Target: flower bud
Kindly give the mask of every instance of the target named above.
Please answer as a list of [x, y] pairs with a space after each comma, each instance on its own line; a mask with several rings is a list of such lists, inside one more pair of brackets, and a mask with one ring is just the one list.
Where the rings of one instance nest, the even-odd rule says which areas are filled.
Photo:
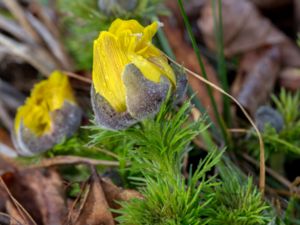
[[259, 131], [264, 132], [265, 126], [268, 124], [275, 129], [278, 134], [283, 128], [284, 126], [284, 121], [282, 115], [276, 110], [269, 106], [260, 106], [256, 112], [255, 115], [255, 121]]
[[67, 76], [57, 70], [51, 74], [47, 80], [42, 81], [34, 86], [34, 87], [29, 98], [27, 98], [25, 104], [18, 109], [15, 119], [15, 128], [13, 134], [12, 134], [15, 147], [20, 155], [28, 156], [43, 152], [49, 149], [64, 139], [69, 137], [77, 130], [80, 125], [81, 119], [81, 110], [76, 103], [74, 95]]
[[182, 72], [177, 69], [173, 69], [166, 58], [161, 51], [152, 44], [152, 39], [158, 28], [158, 24], [155, 22], [148, 26], [144, 27], [134, 20], [128, 20], [128, 21], [117, 19], [112, 24], [108, 31], [102, 31], [94, 43], [93, 75], [93, 84], [91, 90], [91, 99], [96, 121], [99, 125], [105, 128], [114, 130], [123, 129], [141, 120], [158, 112], [161, 104], [165, 99], [169, 90], [173, 92], [175, 97], [179, 98], [183, 95], [186, 88], [186, 77]]

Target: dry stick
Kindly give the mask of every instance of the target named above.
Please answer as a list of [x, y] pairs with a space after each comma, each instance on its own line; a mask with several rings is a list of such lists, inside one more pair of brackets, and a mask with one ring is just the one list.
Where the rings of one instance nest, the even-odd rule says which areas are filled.
[[25, 30], [26, 30], [31, 37], [38, 42], [40, 42], [41, 39], [32, 27], [28, 21], [24, 12], [22, 8], [16, 0], [3, 0], [3, 1], [7, 7], [14, 16]]
[[201, 81], [205, 83], [223, 94], [228, 97], [238, 105], [238, 106], [242, 111], [248, 120], [255, 130], [257, 134], [259, 140], [260, 150], [260, 169], [259, 186], [261, 193], [264, 194], [265, 186], [265, 159], [264, 146], [263, 139], [260, 132], [248, 113], [247, 112], [244, 108], [238, 101], [238, 100], [231, 95], [224, 91], [224, 90], [213, 83], [207, 80], [201, 76], [185, 67], [181, 65], [166, 55], [165, 55], [168, 59], [178, 66], [181, 67], [187, 72]]
[[[291, 189], [293, 185], [292, 183], [282, 176], [270, 168], [266, 167], [266, 172], [276, 179], [278, 181], [283, 184], [283, 185], [289, 189]], [[257, 166], [259, 166], [259, 163], [254, 159], [248, 155], [246, 154], [242, 154], [242, 157], [248, 161], [249, 162]]]
[[76, 156], [58, 156], [53, 158], [42, 160], [40, 164], [36, 165], [29, 166], [28, 168], [34, 168], [49, 167], [57, 165], [76, 164], [83, 164], [98, 165], [107, 166], [116, 167], [120, 166], [119, 162], [106, 160], [100, 160], [87, 158]]
[[[0, 184], [2, 185], [16, 207], [19, 212], [23, 212], [34, 225], [38, 225], [37, 224], [33, 219], [31, 216], [21, 204], [15, 199], [6, 185], [2, 177], [0, 175]], [[22, 213], [19, 214], [23, 217], [23, 215]], [[24, 220], [25, 222], [25, 219], [23, 218]]]
[[268, 189], [269, 191], [274, 193], [278, 195], [282, 195], [288, 197], [297, 197], [295, 198], [300, 199], [300, 195], [296, 193], [292, 193], [291, 191], [284, 190], [280, 190], [269, 187], [267, 187], [267, 191]]
[[88, 78], [83, 77], [77, 74], [67, 71], [61, 71], [64, 73], [68, 76], [84, 82], [90, 84], [92, 83], [92, 80]]
[[[82, 193], [84, 193], [83, 200], [82, 198], [81, 203], [78, 209], [78, 211], [77, 215], [73, 220], [72, 222], [75, 223], [77, 222], [80, 216], [85, 204], [87, 201], [89, 193], [91, 189], [91, 185], [90, 182], [87, 188], [86, 186], [87, 190], [84, 190], [83, 188]], [[78, 196], [78, 197], [80, 201], [80, 197], [82, 196]]]
[[246, 133], [249, 131], [247, 129], [239, 128], [231, 128], [233, 129], [228, 129], [229, 132], [234, 133]]
[[83, 200], [84, 202], [87, 197], [88, 193], [88, 191], [86, 191], [87, 182], [84, 182], [82, 188], [81, 186], [80, 192], [77, 196], [73, 203], [72, 202], [71, 209], [69, 211], [67, 216], [66, 219], [69, 225], [70, 224], [74, 224], [75, 220], [76, 222], [79, 216], [79, 214], [78, 214], [75, 219], [74, 217], [72, 220], [72, 214], [75, 209], [76, 204], [79, 203], [81, 197], [83, 193], [85, 194], [83, 199], [85, 200]]

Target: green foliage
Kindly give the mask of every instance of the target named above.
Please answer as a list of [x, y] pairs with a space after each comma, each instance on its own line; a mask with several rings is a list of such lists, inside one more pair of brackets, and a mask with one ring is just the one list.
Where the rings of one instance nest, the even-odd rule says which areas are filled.
[[278, 133], [273, 129], [268, 128], [264, 135], [265, 141], [271, 146], [273, 146], [275, 150], [283, 152], [289, 152], [300, 155], [300, 142], [299, 138], [300, 134], [300, 91], [293, 94], [288, 92], [285, 89], [281, 89], [279, 96], [277, 97], [273, 95], [272, 99], [277, 109], [282, 115], [284, 119], [285, 123], [283, 130]]
[[296, 197], [292, 196], [289, 201], [288, 206], [285, 213], [284, 219], [286, 223], [286, 225], [293, 225], [300, 224], [300, 207], [299, 203], [300, 203], [299, 199]]
[[[293, 94], [282, 89], [277, 97], [273, 94], [272, 99], [276, 108], [282, 115], [285, 123], [283, 129], [279, 133], [272, 127], [268, 124], [266, 124], [263, 134], [262, 133], [266, 149], [267, 158], [276, 152], [285, 153], [292, 153], [300, 156], [300, 142], [299, 138], [300, 134], [300, 91]], [[259, 154], [256, 147], [254, 143], [254, 139], [250, 139], [248, 145], [249, 149], [257, 155]]]
[[103, 130], [96, 133], [93, 137], [93, 143], [102, 143], [112, 139], [117, 142], [124, 140], [132, 146], [129, 152], [131, 163], [130, 171], [140, 176], [131, 179], [140, 184], [140, 189], [146, 200], [136, 199], [129, 202], [121, 202], [122, 208], [119, 212], [121, 215], [117, 220], [122, 224], [155, 224], [159, 225], [172, 224], [202, 224], [200, 215], [209, 201], [204, 202], [201, 196], [203, 189], [218, 184], [212, 179], [205, 179], [206, 172], [216, 165], [220, 159], [222, 152], [213, 151], [199, 166], [197, 171], [186, 180], [181, 174], [183, 157], [189, 150], [189, 145], [192, 139], [201, 133], [207, 126], [204, 118], [194, 122], [189, 122], [190, 101], [185, 102], [181, 107], [177, 109], [172, 101], [167, 101], [161, 107], [160, 111], [154, 118], [150, 118], [124, 131], [108, 131]]
[[164, 0], [139, 0], [134, 10], [130, 11], [125, 11], [118, 6], [111, 15], [108, 15], [99, 9], [97, 0], [87, 0], [83, 1], [79, 0], [59, 0], [58, 5], [59, 9], [65, 16], [62, 22], [66, 34], [64, 37], [64, 41], [68, 49], [75, 61], [76, 69], [81, 70], [87, 70], [91, 69], [92, 65], [93, 44], [93, 40], [96, 39], [100, 31], [107, 29], [112, 21], [117, 18], [128, 19], [137, 19], [142, 22], [144, 21], [148, 21], [155, 15], [167, 13], [166, 9], [163, 5]]
[[294, 94], [291, 93], [286, 91], [285, 89], [281, 89], [279, 96], [279, 97], [274, 96], [276, 95], [272, 95], [272, 99], [275, 104], [276, 108], [279, 110], [283, 117], [285, 122], [286, 127], [291, 127], [295, 125], [296, 124], [294, 123], [299, 124], [300, 120], [300, 91], [299, 91]]
[[141, 190], [145, 199], [135, 199], [131, 201], [121, 203], [122, 209], [118, 211], [122, 215], [116, 219], [123, 225], [175, 225], [194, 225], [207, 224], [201, 218], [204, 214], [206, 207], [212, 199], [212, 196], [204, 201], [202, 197], [203, 191], [205, 189], [219, 184], [212, 179], [205, 179], [205, 173], [218, 163], [223, 152], [212, 151], [199, 166], [196, 172], [192, 175], [191, 175], [186, 184], [184, 178], [179, 174], [166, 176], [162, 174], [157, 174], [147, 175], [144, 180], [146, 187]]
[[254, 186], [251, 178], [246, 179], [242, 177], [237, 173], [237, 169], [229, 168], [223, 168], [221, 171], [222, 184], [215, 187], [213, 192], [214, 194], [213, 200], [208, 207], [206, 216], [208, 224], [213, 225], [221, 225], [225, 224], [236, 225], [259, 225], [268, 224], [273, 218], [272, 213], [268, 212], [272, 209], [263, 201], [260, 192]]
[[[182, 17], [190, 39], [192, 46], [197, 58], [198, 63], [200, 67], [203, 78], [207, 80], [208, 79], [205, 67], [201, 57], [200, 51], [196, 42], [196, 39], [192, 31], [192, 28], [190, 23], [186, 12], [184, 8], [182, 0], [177, 0], [178, 3]], [[221, 130], [221, 131], [223, 138], [227, 145], [230, 145], [231, 143], [230, 137], [227, 130], [224, 120], [219, 113], [218, 110], [217, 106], [216, 101], [212, 93], [212, 88], [211, 86], [206, 84], [206, 89], [211, 102], [214, 115]], [[223, 65], [222, 67], [222, 71], [224, 69]]]

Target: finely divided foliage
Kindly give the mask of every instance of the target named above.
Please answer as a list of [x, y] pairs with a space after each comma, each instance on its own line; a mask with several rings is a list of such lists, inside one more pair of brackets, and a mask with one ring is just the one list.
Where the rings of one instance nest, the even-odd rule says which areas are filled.
[[[189, 114], [191, 106], [188, 100], [179, 109], [169, 100], [162, 105], [160, 112], [155, 117], [148, 119], [126, 130], [120, 131], [110, 131], [98, 130], [93, 136], [93, 143], [104, 143], [112, 139], [118, 142], [122, 140], [129, 144], [127, 157], [131, 160], [130, 172], [136, 176], [130, 178], [143, 194], [144, 199], [135, 199], [128, 202], [120, 202], [122, 209], [115, 211], [121, 215], [117, 219], [120, 224], [129, 225], [176, 225], [229, 224], [238, 225], [267, 224], [271, 220], [270, 209], [263, 201], [260, 194], [252, 184], [252, 180], [243, 179], [231, 169], [219, 165], [224, 151], [212, 150], [198, 166], [195, 172], [190, 172], [188, 178], [182, 175], [183, 158], [191, 148], [190, 142], [208, 127], [205, 117], [197, 121], [189, 121]], [[221, 172], [220, 180], [217, 176], [208, 176], [207, 172], [211, 171], [216, 166]]]

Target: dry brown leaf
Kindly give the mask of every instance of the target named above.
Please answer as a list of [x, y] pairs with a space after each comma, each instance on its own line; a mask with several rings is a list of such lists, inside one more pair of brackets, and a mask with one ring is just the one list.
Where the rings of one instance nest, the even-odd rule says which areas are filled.
[[102, 187], [106, 197], [108, 203], [110, 207], [111, 208], [115, 209], [119, 209], [120, 207], [117, 201], [128, 201], [134, 198], [144, 199], [143, 198], [143, 197], [138, 191], [126, 189], [121, 189], [123, 188], [118, 187], [111, 182], [111, 180], [107, 179], [101, 179], [101, 181]]
[[[224, 34], [223, 33], [225, 55], [229, 57], [234, 55], [269, 46], [279, 45], [282, 56], [282, 62], [283, 66], [300, 67], [300, 51], [298, 47], [290, 41], [288, 37], [275, 27], [267, 18], [263, 17], [254, 5], [250, 2], [246, 0], [223, 0], [222, 3], [223, 26]], [[202, 15], [198, 22], [199, 27], [203, 33], [204, 39], [208, 47], [213, 50], [216, 50], [216, 47], [214, 35], [214, 24], [213, 13], [211, 5], [211, 0], [208, 0], [206, 4], [202, 9], [201, 14]]]
[[[253, 4], [246, 0], [223, 0], [222, 2], [223, 28], [224, 32], [223, 36], [225, 49], [224, 50], [226, 56], [231, 56], [270, 45], [282, 44], [288, 38], [272, 25], [272, 24], [269, 20], [261, 15]], [[216, 45], [214, 35], [214, 21], [211, 0], [208, 0], [201, 13], [201, 17], [198, 22], [199, 27], [203, 33], [205, 42], [210, 49], [216, 50]]]
[[191, 0], [186, 2], [185, 1], [184, 7], [186, 12], [189, 17], [194, 16], [198, 16], [200, 8], [204, 6], [206, 1], [208, 0]]
[[9, 199], [6, 203], [6, 211], [9, 213], [10, 223], [9, 225], [35, 225], [30, 219], [21, 210], [18, 210], [18, 209], [12, 201], [12, 200]]
[[[172, 16], [168, 18], [161, 18], [164, 25], [164, 29], [167, 38], [171, 47], [174, 52], [177, 61], [189, 69], [199, 74], [201, 74], [200, 68], [195, 54], [193, 48], [187, 44], [184, 38], [184, 31], [181, 26], [178, 25], [179, 21], [176, 21], [176, 18], [181, 18], [179, 14], [175, 11], [174, 1], [170, 1], [168, 6], [173, 9], [176, 16]], [[190, 75], [188, 78], [191, 88], [196, 92], [198, 97], [203, 105], [207, 110], [212, 119], [214, 117], [213, 112], [210, 100], [208, 95], [207, 90], [204, 84], [196, 78]], [[219, 86], [219, 84], [216, 73], [212, 66], [202, 57], [208, 78], [212, 82]], [[216, 100], [220, 114], [222, 111], [222, 96], [218, 91], [213, 91], [213, 95]]]
[[66, 215], [66, 207], [65, 202], [63, 196], [63, 188], [61, 179], [58, 174], [58, 173], [53, 170], [38, 169], [22, 169], [24, 170], [17, 171], [13, 173], [8, 177], [4, 177], [4, 180], [12, 195], [26, 210], [32, 217], [37, 224], [52, 225], [57, 225], [62, 224], [63, 219]]
[[8, 198], [7, 194], [3, 188], [4, 187], [0, 186], [0, 212], [3, 212], [5, 209], [6, 202]]
[[93, 172], [90, 181], [90, 186], [88, 194], [86, 199], [82, 206], [77, 221], [74, 223], [77, 225], [113, 225], [115, 224], [113, 218], [112, 213], [111, 213], [104, 193], [102, 187], [99, 176], [98, 175], [95, 169], [93, 169]]
[[8, 172], [13, 172], [17, 169], [16, 165], [11, 159], [4, 155], [0, 154], [0, 176], [5, 173]]
[[293, 42], [288, 39], [287, 39], [279, 45], [282, 57], [282, 65], [285, 67], [300, 67], [300, 50]]
[[255, 51], [245, 54], [241, 61], [240, 66], [237, 77], [232, 87], [232, 93], [238, 100], [247, 110], [253, 116], [258, 107], [266, 102], [270, 94], [273, 89], [279, 71], [280, 65], [280, 53], [278, 47], [273, 47], [271, 48], [263, 49], [259, 51]]
[[287, 68], [283, 70], [282, 70], [279, 75], [279, 80], [280, 86], [281, 86], [287, 89], [292, 91], [296, 91], [300, 89], [300, 69], [298, 68]]
[[12, 145], [11, 139], [9, 135], [5, 130], [0, 128], [0, 143], [3, 143], [8, 146], [12, 148], [13, 148], [13, 143]]

